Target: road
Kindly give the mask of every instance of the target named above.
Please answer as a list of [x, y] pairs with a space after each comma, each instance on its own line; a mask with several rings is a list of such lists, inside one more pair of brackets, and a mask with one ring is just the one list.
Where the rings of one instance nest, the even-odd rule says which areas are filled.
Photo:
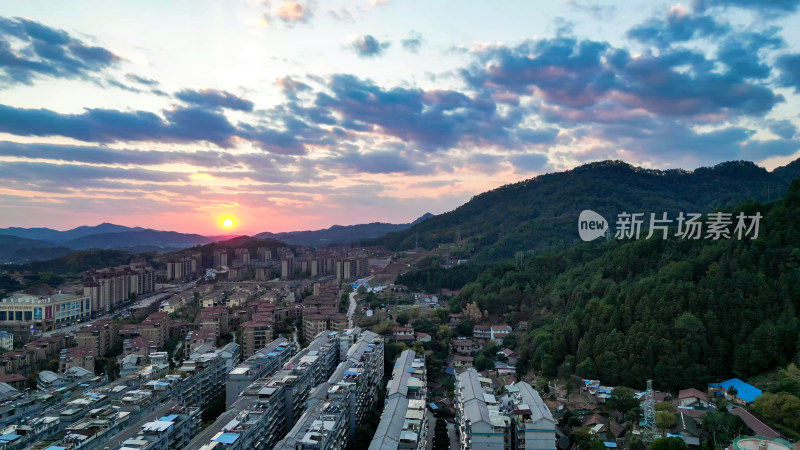
[[428, 424], [427, 437], [426, 450], [433, 450], [433, 440], [435, 432], [436, 419], [430, 409], [426, 406], [425, 410], [427, 415]]
[[460, 443], [456, 432], [454, 423], [448, 422], [447, 425], [448, 434], [450, 438], [450, 450], [460, 450]]

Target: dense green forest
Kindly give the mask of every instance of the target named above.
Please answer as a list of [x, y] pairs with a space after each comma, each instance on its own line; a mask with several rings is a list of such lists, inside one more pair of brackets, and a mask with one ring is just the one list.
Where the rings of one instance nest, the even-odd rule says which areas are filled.
[[[645, 380], [652, 378], [659, 389], [702, 388], [705, 383], [733, 376], [745, 377], [796, 362], [800, 345], [800, 226], [800, 180], [796, 180], [782, 200], [768, 204], [744, 202], [732, 212], [763, 213], [759, 239], [703, 240], [659, 239], [627, 241], [598, 241], [579, 244], [564, 250], [538, 253], [528, 257], [520, 267], [505, 262], [485, 267], [473, 282], [466, 283], [450, 306], [456, 311], [473, 302], [491, 315], [511, 321], [528, 320], [529, 330], [518, 346], [522, 366], [552, 376], [576, 373], [612, 384], [642, 387]], [[463, 266], [446, 271], [433, 267], [401, 277], [403, 284], [458, 288], [470, 270]]]
[[431, 218], [404, 231], [389, 234], [371, 242], [395, 250], [406, 250], [414, 247], [417, 235], [421, 246], [431, 248], [441, 243], [453, 243], [458, 226], [474, 251], [472, 261], [494, 262], [510, 258], [518, 251], [565, 248], [576, 242], [575, 224], [580, 210], [591, 209], [610, 219], [623, 211], [651, 213], [669, 212], [671, 218], [680, 211], [707, 213], [719, 208], [730, 208], [747, 199], [765, 202], [782, 197], [791, 181], [800, 176], [800, 160], [769, 172], [751, 162], [739, 161], [723, 163], [710, 168], [700, 168], [690, 172], [676, 169], [663, 171], [638, 168], [619, 161], [605, 161], [584, 165], [568, 171], [543, 175], [529, 180], [505, 186], [476, 196], [455, 210]]
[[[128, 264], [135, 256], [130, 253], [118, 250], [85, 250], [83, 251], [76, 251], [61, 257], [45, 261], [38, 261], [25, 264], [8, 264], [0, 266], [0, 270], [7, 271], [32, 272], [36, 273], [41, 272], [50, 272], [65, 276], [71, 276], [76, 275], [91, 268], [96, 268]], [[152, 254], [140, 254], [135, 257], [152, 257]]]
[[[55, 288], [65, 281], [65, 277], [73, 277], [91, 268], [97, 268], [127, 264], [135, 257], [152, 257], [152, 254], [133, 255], [124, 251], [114, 250], [88, 250], [86, 251], [77, 251], [61, 257], [45, 261], [37, 261], [25, 264], [8, 264], [0, 265], [0, 294], [4, 295], [22, 289], [45, 284]], [[22, 283], [10, 275], [12, 273], [18, 273], [24, 278]]]

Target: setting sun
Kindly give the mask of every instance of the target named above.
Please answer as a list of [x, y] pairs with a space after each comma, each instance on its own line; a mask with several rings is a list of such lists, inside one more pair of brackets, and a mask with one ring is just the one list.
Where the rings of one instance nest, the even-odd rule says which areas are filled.
[[233, 219], [229, 218], [225, 218], [224, 220], [223, 218], [222, 224], [225, 228], [229, 228], [233, 226], [234, 222]]

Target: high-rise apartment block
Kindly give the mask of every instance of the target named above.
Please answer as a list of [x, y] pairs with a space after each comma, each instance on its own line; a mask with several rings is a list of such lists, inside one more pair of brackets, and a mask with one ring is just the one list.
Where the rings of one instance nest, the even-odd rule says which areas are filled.
[[91, 298], [91, 310], [95, 315], [107, 312], [127, 301], [133, 296], [151, 293], [155, 291], [155, 270], [144, 262], [133, 262], [129, 265], [90, 270], [84, 277], [84, 296]]

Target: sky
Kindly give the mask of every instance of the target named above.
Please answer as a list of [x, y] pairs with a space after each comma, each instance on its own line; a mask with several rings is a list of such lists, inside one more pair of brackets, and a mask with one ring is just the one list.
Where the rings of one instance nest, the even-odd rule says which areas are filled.
[[800, 98], [800, 0], [691, 0], [687, 3], [577, 0], [468, 2], [445, 0], [302, 0], [48, 1], [0, 2], [0, 226], [67, 228], [104, 223], [219, 235], [223, 216], [235, 219], [234, 232], [291, 231], [379, 221], [405, 224], [427, 212], [438, 214], [454, 209], [481, 192], [544, 173], [566, 170], [592, 161], [619, 159], [641, 167], [692, 169], [732, 160], [750, 160], [770, 170], [800, 157], [798, 102]]

